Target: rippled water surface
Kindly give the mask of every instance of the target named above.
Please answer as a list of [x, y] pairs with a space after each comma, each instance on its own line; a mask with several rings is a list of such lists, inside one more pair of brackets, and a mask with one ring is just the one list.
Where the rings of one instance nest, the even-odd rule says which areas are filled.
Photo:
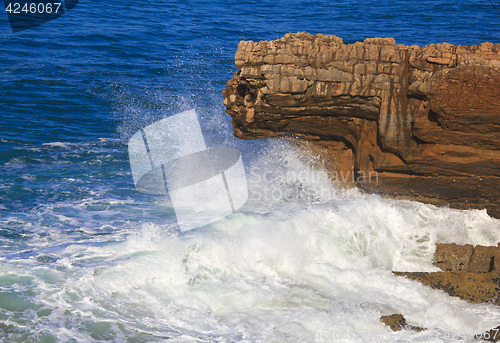
[[[391, 270], [433, 271], [432, 256], [436, 241], [492, 245], [500, 240], [500, 222], [489, 217], [485, 211], [460, 211], [363, 194], [355, 190], [344, 191], [329, 183], [308, 161], [315, 156], [300, 156], [281, 141], [241, 141], [233, 138], [231, 122], [222, 103], [222, 88], [235, 71], [234, 54], [239, 40], [273, 40], [289, 32], [333, 33], [349, 43], [375, 36], [395, 38], [398, 43], [423, 45], [444, 42], [469, 45], [486, 41], [499, 42], [500, 15], [488, 1], [156, 1], [82, 2], [62, 17], [38, 27], [12, 34], [5, 12], [0, 18], [0, 337], [4, 342], [165, 342], [453, 342], [474, 341], [467, 337], [500, 324], [500, 311], [489, 305], [472, 305], [392, 275]], [[160, 198], [135, 192], [127, 152], [127, 141], [138, 129], [167, 116], [193, 107], [198, 111], [207, 146], [230, 145], [241, 151], [247, 172], [250, 198], [241, 211], [205, 227], [179, 234], [173, 210]], [[407, 332], [394, 333], [379, 323], [380, 315], [403, 313], [409, 322], [430, 329], [421, 333]]]

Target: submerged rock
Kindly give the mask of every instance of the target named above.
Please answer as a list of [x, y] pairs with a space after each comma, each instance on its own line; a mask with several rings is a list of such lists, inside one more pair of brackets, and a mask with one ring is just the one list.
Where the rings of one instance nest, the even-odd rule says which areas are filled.
[[371, 38], [352, 44], [344, 44], [341, 38], [331, 35], [298, 33], [273, 41], [240, 41], [235, 57], [235, 62], [238, 69], [223, 91], [226, 110], [232, 117], [235, 136], [246, 139], [285, 136], [297, 137], [306, 142], [305, 147], [324, 157], [325, 165], [335, 180], [345, 184], [351, 184], [370, 191], [437, 204], [448, 204], [456, 208], [486, 208], [490, 215], [500, 218], [500, 129], [500, 44], [485, 43], [471, 46], [432, 44], [424, 47], [399, 45], [391, 38]]
[[[404, 330], [409, 330], [419, 332], [426, 330], [427, 329], [416, 326], [407, 324], [406, 320], [402, 314], [393, 314], [391, 315], [383, 316], [379, 319], [382, 323], [390, 327], [391, 329], [396, 332]], [[490, 330], [472, 336], [476, 339], [483, 341], [496, 342], [500, 341], [500, 325]]]
[[425, 330], [426, 329], [422, 328], [416, 326], [410, 325], [406, 323], [406, 319], [400, 314], [391, 314], [393, 315], [383, 316], [380, 319], [380, 321], [391, 328], [395, 332], [403, 330], [410, 330], [418, 332]]

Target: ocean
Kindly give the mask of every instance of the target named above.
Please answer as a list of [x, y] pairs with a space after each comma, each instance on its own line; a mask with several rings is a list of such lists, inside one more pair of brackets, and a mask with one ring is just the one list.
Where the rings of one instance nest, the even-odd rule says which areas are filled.
[[[13, 34], [5, 11], [0, 17], [0, 337], [3, 342], [439, 342], [476, 342], [471, 336], [500, 325], [500, 309], [490, 304], [470, 304], [395, 275], [391, 271], [435, 271], [432, 260], [436, 243], [496, 245], [500, 240], [500, 221], [489, 217], [485, 210], [462, 211], [408, 201], [387, 199], [331, 184], [313, 157], [299, 153], [282, 140], [240, 140], [233, 137], [230, 116], [224, 113], [222, 90], [235, 71], [234, 56], [239, 40], [275, 40], [290, 32], [334, 34], [350, 43], [370, 37], [394, 37], [398, 43], [423, 45], [444, 42], [467, 45], [499, 41], [500, 15], [488, 0], [430, 1], [325, 1], [244, 1], [201, 0], [92, 2], [83, 0], [62, 18]], [[248, 202], [229, 216], [189, 231], [179, 231], [174, 209], [164, 197], [141, 193], [135, 189], [126, 145], [134, 134], [150, 124], [187, 110], [196, 109], [207, 147], [228, 146], [240, 151], [247, 178]], [[379, 321], [381, 316], [401, 312], [411, 324], [427, 328], [421, 332], [393, 332]]]

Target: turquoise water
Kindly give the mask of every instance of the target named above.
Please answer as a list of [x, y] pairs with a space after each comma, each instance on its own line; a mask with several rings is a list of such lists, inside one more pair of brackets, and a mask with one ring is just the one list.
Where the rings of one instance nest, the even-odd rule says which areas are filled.
[[[423, 45], [433, 43], [476, 44], [486, 41], [499, 42], [500, 16], [488, 1], [260, 1], [82, 2], [62, 17], [38, 27], [12, 34], [5, 14], [0, 17], [0, 338], [6, 342], [89, 342], [93, 341], [134, 342], [167, 341], [178, 342], [460, 342], [469, 340], [466, 336], [499, 325], [500, 312], [490, 305], [471, 305], [390, 274], [392, 270], [430, 271], [435, 242], [449, 242], [494, 245], [500, 240], [500, 222], [489, 217], [485, 211], [459, 211], [403, 201], [387, 200], [330, 185], [322, 171], [311, 167], [314, 156], [299, 156], [282, 141], [241, 141], [232, 137], [231, 121], [222, 104], [222, 88], [235, 71], [233, 55], [240, 40], [278, 39], [288, 32], [335, 34], [348, 43], [375, 36], [394, 37], [398, 43]], [[173, 209], [160, 198], [135, 192], [127, 152], [127, 140], [139, 129], [162, 118], [192, 108], [198, 111], [207, 146], [232, 146], [241, 151], [248, 177], [250, 199], [243, 209], [225, 219], [185, 234], [178, 233]], [[410, 323], [431, 329], [423, 333], [393, 333], [378, 322], [381, 315], [403, 313]]]

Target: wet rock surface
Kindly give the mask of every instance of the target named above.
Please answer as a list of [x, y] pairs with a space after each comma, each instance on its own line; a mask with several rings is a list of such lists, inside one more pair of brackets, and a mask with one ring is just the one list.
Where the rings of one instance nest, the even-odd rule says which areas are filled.
[[[402, 276], [418, 281], [427, 286], [445, 291], [451, 296], [455, 296], [472, 303], [490, 303], [496, 305], [500, 305], [500, 244], [497, 246], [485, 246], [459, 245], [453, 244], [437, 244], [433, 263], [444, 271], [431, 273], [421, 272], [394, 272], [395, 275]], [[485, 341], [495, 342], [500, 341], [500, 326], [496, 327], [483, 333], [476, 334], [474, 338]]]
[[480, 274], [463, 271], [448, 271], [444, 272], [436, 272], [432, 273], [418, 272], [394, 272], [395, 275], [402, 276], [418, 281], [423, 284], [433, 288], [443, 290], [452, 296], [455, 296], [472, 303], [481, 303], [488, 302], [498, 305], [498, 283], [497, 276], [490, 273]]
[[403, 330], [410, 330], [418, 332], [425, 330], [426, 329], [415, 326], [407, 324], [406, 319], [400, 314], [391, 314], [393, 315], [383, 316], [380, 319], [380, 321], [391, 328], [391, 330], [395, 331], [395, 332]]
[[456, 296], [471, 303], [491, 303], [500, 306], [500, 244], [497, 246], [485, 246], [459, 245], [453, 244], [437, 244], [433, 264], [442, 269], [442, 272], [394, 272], [395, 275], [402, 276], [415, 280], [433, 288], [443, 290], [452, 296]]

